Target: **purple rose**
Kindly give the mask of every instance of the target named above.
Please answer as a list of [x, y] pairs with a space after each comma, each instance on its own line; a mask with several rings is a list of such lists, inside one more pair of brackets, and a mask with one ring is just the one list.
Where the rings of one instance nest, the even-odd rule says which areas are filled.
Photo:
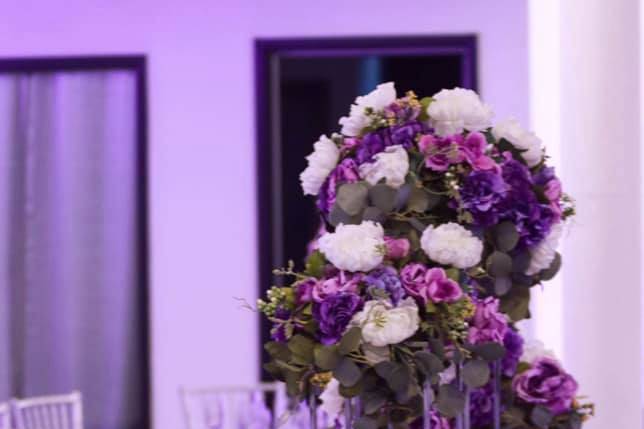
[[524, 342], [522, 337], [515, 330], [508, 328], [503, 340], [503, 344], [506, 350], [506, 353], [501, 364], [503, 374], [508, 377], [512, 377], [515, 373], [520, 358], [523, 353], [523, 346]]
[[427, 129], [419, 122], [413, 121], [400, 125], [394, 126], [390, 128], [390, 140], [392, 145], [402, 145], [406, 149], [412, 148], [416, 140], [416, 136]]
[[484, 299], [473, 299], [476, 307], [475, 313], [470, 322], [470, 326], [468, 334], [468, 341], [473, 344], [477, 344], [489, 342], [494, 342], [503, 343], [504, 338], [508, 328], [508, 324], [507, 317], [503, 313], [499, 312], [499, 300], [493, 297], [488, 297]]
[[470, 408], [471, 426], [477, 428], [490, 426], [493, 422], [493, 391], [492, 384], [488, 382], [488, 384], [472, 391], [470, 395]]
[[542, 357], [533, 362], [531, 368], [523, 372], [515, 377], [512, 383], [513, 389], [521, 400], [531, 404], [546, 406], [553, 414], [560, 414], [570, 410], [572, 403], [577, 391], [578, 386], [576, 381], [569, 374], [564, 371], [556, 360], [548, 357]]
[[445, 272], [442, 268], [435, 268], [427, 269], [421, 264], [414, 263], [405, 266], [401, 272], [401, 276], [405, 290], [412, 296], [420, 300], [425, 304], [430, 301], [436, 303], [446, 302], [449, 303], [459, 300], [463, 294], [461, 289], [458, 283], [448, 278]]
[[401, 238], [397, 239], [389, 237], [385, 237], [386, 255], [389, 259], [395, 260], [402, 259], [408, 256], [410, 249], [410, 244], [409, 240], [405, 238]]
[[506, 159], [501, 166], [502, 175], [505, 182], [514, 190], [531, 188], [533, 183], [529, 169], [523, 164], [513, 159], [511, 155], [507, 154]]
[[458, 143], [454, 136], [441, 138], [429, 134], [421, 137], [418, 143], [419, 149], [425, 156], [425, 163], [426, 167], [434, 171], [442, 172], [447, 170], [450, 165], [460, 163], [465, 159], [463, 153], [459, 150]]
[[501, 204], [505, 199], [508, 187], [500, 175], [492, 171], [474, 171], [466, 177], [460, 190], [461, 199], [460, 204], [461, 208], [466, 210], [471, 213], [475, 224], [481, 226], [489, 226], [498, 223], [501, 208]]
[[320, 333], [320, 342], [325, 345], [330, 345], [339, 341], [351, 320], [354, 314], [360, 310], [362, 306], [362, 301], [359, 296], [349, 293], [340, 293], [328, 297], [320, 303], [314, 305], [313, 310], [314, 319], [318, 322]]
[[359, 164], [372, 161], [374, 155], [383, 151], [387, 147], [392, 145], [388, 128], [381, 128], [379, 130], [365, 134], [357, 147], [356, 154], [356, 159]]
[[395, 269], [389, 266], [374, 270], [364, 277], [364, 281], [367, 285], [367, 290], [371, 295], [375, 297], [382, 293], [386, 294], [391, 300], [394, 305], [397, 305], [400, 300], [404, 298], [405, 294], [405, 291], [402, 286], [401, 281]]
[[468, 134], [465, 138], [459, 136], [461, 141], [459, 147], [464, 156], [465, 160], [471, 165], [474, 170], [493, 170], [498, 171], [499, 167], [493, 159], [485, 155], [485, 150], [487, 143], [485, 136], [479, 132], [475, 132]]
[[347, 183], [354, 183], [360, 180], [358, 168], [354, 160], [346, 158], [332, 171], [320, 189], [317, 201], [317, 206], [320, 211], [325, 214], [329, 213], [335, 202], [337, 188], [340, 184]]
[[328, 297], [340, 293], [349, 293], [356, 294], [358, 291], [358, 286], [362, 278], [362, 274], [353, 274], [341, 271], [332, 277], [322, 280], [317, 281], [313, 287], [312, 292], [312, 297], [315, 302], [322, 302]]

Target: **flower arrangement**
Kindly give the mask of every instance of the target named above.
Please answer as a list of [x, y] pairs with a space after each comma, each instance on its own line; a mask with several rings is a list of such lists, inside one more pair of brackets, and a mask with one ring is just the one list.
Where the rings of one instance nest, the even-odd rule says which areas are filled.
[[257, 307], [272, 323], [272, 341], [264, 346], [273, 359], [264, 365], [267, 371], [286, 383], [289, 394], [297, 398], [315, 394], [333, 420], [350, 404], [343, 398], [359, 398], [362, 412], [353, 424], [360, 428], [416, 426], [429, 405], [432, 428], [462, 427], [465, 413], [468, 428], [578, 428], [594, 409], [577, 401], [577, 383], [551, 354], [525, 345], [514, 324], [529, 317], [530, 288], [554, 276], [562, 263], [556, 248], [565, 221], [574, 214], [574, 207], [546, 158], [540, 139], [511, 119], [492, 125], [492, 110], [471, 90], [456, 88], [420, 99], [412, 92], [398, 99], [393, 83], [384, 83], [369, 94], [356, 99], [347, 117], [340, 118], [341, 133], [319, 138], [301, 176], [303, 193], [314, 196], [325, 228], [301, 272], [292, 263], [274, 273], [287, 279], [285, 286], [273, 286]]

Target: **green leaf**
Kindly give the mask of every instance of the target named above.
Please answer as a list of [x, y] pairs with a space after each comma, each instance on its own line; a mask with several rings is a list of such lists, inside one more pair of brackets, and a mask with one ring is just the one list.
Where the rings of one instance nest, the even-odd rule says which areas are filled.
[[446, 270], [445, 270], [447, 277], [456, 282], [459, 282], [460, 278], [460, 270], [456, 268], [450, 268]]
[[406, 393], [407, 390], [411, 381], [411, 371], [406, 365], [402, 364], [395, 364], [395, 367], [390, 375], [387, 379], [387, 382], [389, 386], [397, 395]]
[[523, 286], [517, 285], [510, 290], [507, 294], [502, 297], [500, 307], [501, 311], [507, 314], [513, 322], [516, 322], [524, 319], [529, 318], [530, 290], [529, 288]]
[[338, 351], [337, 345], [327, 346], [317, 345], [314, 350], [314, 357], [315, 363], [320, 369], [325, 370], [333, 370], [339, 363], [342, 357]]
[[495, 251], [486, 259], [486, 267], [489, 274], [495, 277], [504, 277], [509, 275], [512, 271], [512, 258], [507, 254], [499, 251]]
[[490, 371], [488, 362], [481, 360], [470, 360], [463, 366], [462, 373], [463, 380], [465, 384], [472, 388], [477, 388], [487, 384], [490, 378]]
[[433, 98], [431, 97], [425, 97], [421, 99], [420, 98], [421, 109], [418, 118], [419, 121], [424, 121], [422, 122], [429, 120], [429, 116], [427, 112], [427, 109], [429, 105], [433, 102]]
[[360, 379], [362, 374], [359, 368], [353, 360], [345, 356], [336, 367], [333, 371], [334, 377], [344, 386], [354, 386]]
[[474, 353], [474, 354], [489, 362], [495, 361], [503, 358], [506, 354], [506, 350], [504, 346], [498, 343], [494, 342], [489, 342], [467, 347]]
[[394, 208], [398, 211], [399, 210], [406, 206], [411, 194], [412, 186], [406, 183], [397, 190], [395, 206]]
[[545, 280], [546, 281], [550, 280], [555, 277], [561, 267], [562, 263], [561, 255], [557, 252], [553, 261], [550, 266], [539, 274], [541, 280]]
[[312, 277], [318, 278], [322, 278], [324, 273], [324, 268], [326, 264], [326, 260], [323, 254], [318, 250], [316, 250], [307, 257], [305, 265], [305, 269], [304, 273]]
[[407, 202], [407, 209], [414, 212], [423, 213], [430, 208], [430, 195], [423, 189], [416, 188], [412, 188], [409, 199]]
[[309, 338], [299, 334], [293, 336], [288, 343], [288, 348], [292, 354], [292, 359], [297, 360], [298, 363], [305, 364], [313, 363], [314, 359], [314, 349], [315, 343]]
[[495, 226], [492, 230], [495, 246], [500, 252], [509, 252], [515, 248], [518, 242], [520, 237], [515, 225], [509, 221], [504, 221]]
[[367, 186], [363, 183], [346, 183], [339, 186], [336, 195], [336, 204], [347, 214], [351, 216], [357, 215], [363, 211], [367, 204], [368, 190]]
[[291, 356], [291, 352], [286, 344], [273, 341], [270, 341], [264, 344], [264, 348], [269, 354], [272, 358], [277, 360], [288, 361]]
[[263, 365], [263, 369], [267, 372], [274, 378], [280, 380], [283, 378], [281, 369], [273, 360], [272, 362], [264, 363]]
[[429, 342], [431, 352], [438, 356], [440, 359], [444, 359], [445, 355], [444, 348], [444, 344], [442, 340], [435, 338], [431, 338], [427, 341]]
[[413, 228], [422, 233], [426, 228], [426, 225], [416, 218], [412, 218], [408, 220], [408, 222]]
[[530, 419], [537, 427], [542, 428], [548, 428], [553, 418], [553, 414], [546, 408], [541, 406], [535, 406], [532, 411], [530, 415]]
[[465, 398], [463, 393], [458, 390], [455, 386], [447, 384], [439, 387], [438, 397], [436, 403], [436, 407], [442, 415], [449, 418], [453, 418], [463, 411], [465, 403]]
[[439, 373], [445, 369], [443, 362], [439, 357], [432, 353], [425, 351], [419, 351], [414, 354], [414, 359], [416, 364], [418, 368], [426, 377], [430, 377]]
[[361, 378], [355, 385], [351, 386], [347, 386], [339, 385], [339, 391], [340, 395], [345, 398], [351, 398], [357, 396], [361, 394], [363, 390], [363, 382]]
[[385, 184], [377, 184], [369, 189], [368, 195], [372, 205], [378, 208], [384, 213], [389, 213], [395, 208], [397, 199], [398, 190], [391, 187]]
[[502, 296], [508, 293], [512, 287], [513, 283], [511, 278], [504, 276], [494, 278], [494, 291], [497, 296]]
[[372, 207], [370, 206], [365, 209], [362, 214], [362, 221], [372, 221], [380, 223], [384, 223], [386, 219], [385, 213], [380, 209], [376, 207]]
[[338, 350], [341, 355], [346, 355], [357, 350], [361, 344], [362, 338], [362, 333], [360, 327], [353, 327], [346, 332], [340, 341]]
[[360, 224], [362, 219], [361, 215], [351, 216], [342, 210], [339, 206], [336, 201], [331, 210], [328, 216], [328, 221], [332, 226], [337, 226], [341, 223], [346, 225], [351, 224]]
[[356, 429], [377, 429], [379, 428], [379, 424], [377, 419], [371, 418], [366, 416], [362, 416], [355, 422], [353, 428]]
[[301, 391], [301, 374], [297, 372], [291, 371], [287, 371], [285, 375], [285, 381], [287, 388], [287, 393], [289, 397], [295, 397], [299, 395]]

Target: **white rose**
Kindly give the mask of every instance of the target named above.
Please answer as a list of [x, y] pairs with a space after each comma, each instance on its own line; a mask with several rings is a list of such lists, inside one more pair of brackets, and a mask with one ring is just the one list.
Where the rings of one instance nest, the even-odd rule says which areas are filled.
[[371, 300], [366, 303], [363, 310], [355, 315], [352, 319], [351, 326], [359, 326], [362, 330], [362, 336], [365, 342], [377, 347], [381, 347], [393, 344], [397, 344], [412, 336], [417, 330], [420, 322], [417, 305], [413, 298], [409, 297], [399, 303], [397, 307], [392, 306], [391, 302], [382, 300]]
[[530, 167], [537, 165], [542, 160], [543, 156], [542, 142], [536, 135], [523, 129], [517, 120], [510, 118], [496, 124], [492, 130], [493, 137], [498, 140], [502, 138], [506, 139], [515, 147], [523, 152], [521, 154], [523, 158]]
[[553, 351], [546, 349], [544, 345], [541, 341], [537, 340], [531, 340], [524, 346], [522, 355], [519, 361], [531, 364], [536, 360], [542, 357], [547, 357], [552, 359], [557, 360], [557, 359]]
[[549, 267], [555, 258], [558, 245], [563, 232], [563, 223], [557, 223], [552, 226], [551, 230], [544, 240], [532, 249], [530, 249], [531, 258], [529, 266], [525, 272], [528, 275], [533, 275]]
[[491, 119], [494, 113], [489, 106], [481, 102], [479, 96], [472, 90], [460, 88], [455, 88], [450, 90], [444, 89], [433, 96], [434, 101], [430, 103], [427, 109], [427, 113], [430, 118], [430, 124], [438, 135], [445, 136], [459, 134], [464, 130], [473, 131], [480, 131], [488, 128], [491, 124]]
[[321, 401], [320, 407], [327, 415], [330, 421], [334, 421], [338, 417], [342, 410], [344, 402], [344, 400], [339, 391], [339, 382], [333, 377], [326, 385], [324, 390], [319, 397]]
[[365, 96], [360, 96], [355, 99], [354, 103], [351, 107], [349, 116], [340, 118], [339, 123], [342, 126], [341, 133], [351, 137], [358, 136], [363, 129], [369, 125], [369, 119], [365, 113], [365, 109], [369, 108], [375, 111], [380, 111], [396, 100], [396, 91], [393, 82], [389, 82], [378, 85], [376, 89]]
[[386, 148], [384, 152], [379, 153], [374, 156], [375, 161], [371, 163], [365, 163], [359, 166], [360, 177], [368, 182], [372, 185], [376, 185], [382, 178], [386, 179], [386, 184], [397, 189], [405, 183], [405, 178], [409, 170], [409, 159], [407, 151], [400, 145], [394, 145]]
[[384, 256], [384, 232], [381, 225], [372, 221], [364, 221], [358, 225], [338, 225], [334, 233], [325, 233], [319, 240], [319, 249], [332, 264], [339, 269], [352, 272], [361, 271], [369, 271], [381, 264]]
[[451, 265], [455, 267], [463, 269], [471, 267], [479, 263], [483, 249], [483, 243], [469, 231], [457, 223], [450, 222], [436, 227], [430, 225], [424, 231], [421, 238], [421, 246], [429, 258], [434, 261], [444, 265]]
[[340, 152], [338, 148], [333, 141], [326, 136], [322, 135], [318, 141], [314, 144], [314, 152], [307, 156], [308, 166], [300, 175], [301, 184], [305, 195], [317, 195], [321, 187], [328, 176], [338, 163]]

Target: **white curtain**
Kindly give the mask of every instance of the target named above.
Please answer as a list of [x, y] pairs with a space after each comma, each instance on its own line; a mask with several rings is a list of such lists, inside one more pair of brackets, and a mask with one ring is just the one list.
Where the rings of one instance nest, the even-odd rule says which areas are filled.
[[132, 71], [119, 71], [12, 74], [0, 75], [0, 248], [0, 401], [13, 396], [29, 396], [67, 392], [77, 388], [83, 393], [86, 429], [138, 428], [145, 420], [146, 377], [143, 373], [147, 346], [141, 323], [141, 272], [137, 229], [136, 100], [136, 77]]

